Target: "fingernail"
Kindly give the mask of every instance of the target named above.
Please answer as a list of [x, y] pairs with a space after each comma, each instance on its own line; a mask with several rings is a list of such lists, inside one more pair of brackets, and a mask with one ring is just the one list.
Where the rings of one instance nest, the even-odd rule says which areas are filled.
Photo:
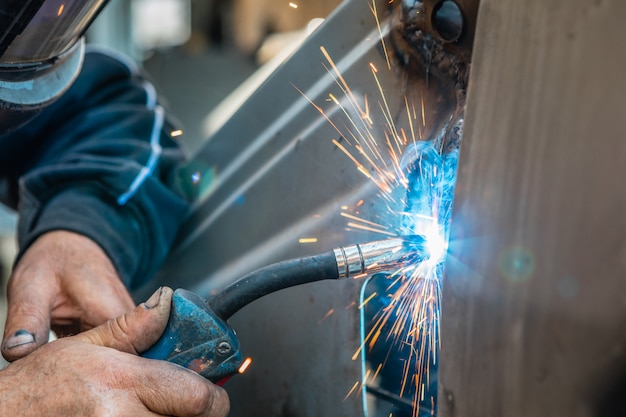
[[155, 292], [144, 304], [146, 308], [150, 309], [155, 308], [159, 304], [162, 292], [163, 287], [159, 287]]
[[15, 334], [6, 340], [3, 345], [3, 349], [8, 350], [20, 346], [36, 342], [33, 334], [25, 330], [18, 330]]

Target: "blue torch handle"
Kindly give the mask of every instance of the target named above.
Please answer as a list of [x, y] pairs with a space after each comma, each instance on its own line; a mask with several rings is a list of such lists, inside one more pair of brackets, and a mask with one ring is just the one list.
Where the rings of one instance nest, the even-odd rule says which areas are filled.
[[204, 299], [188, 290], [178, 289], [173, 294], [171, 310], [168, 324], [161, 338], [147, 351], [140, 355], [146, 358], [164, 360], [177, 364], [190, 369], [210, 380], [217, 383], [237, 373], [242, 361], [239, 342], [233, 329], [210, 309]]

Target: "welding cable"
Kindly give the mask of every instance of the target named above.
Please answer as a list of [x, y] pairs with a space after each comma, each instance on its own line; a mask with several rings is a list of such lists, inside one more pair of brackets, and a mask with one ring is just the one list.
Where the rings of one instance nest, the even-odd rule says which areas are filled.
[[334, 252], [330, 251], [324, 254], [287, 260], [264, 267], [245, 276], [208, 300], [209, 305], [216, 315], [224, 320], [229, 319], [232, 315], [251, 302], [273, 292], [290, 287], [327, 279], [338, 279], [340, 276]]
[[340, 247], [322, 254], [288, 260], [273, 264], [252, 272], [232, 284], [209, 299], [208, 304], [215, 314], [225, 321], [246, 305], [266, 295], [279, 290], [303, 284], [324, 280], [356, 277], [362, 274], [371, 274], [386, 270], [395, 270], [431, 256], [424, 236], [412, 235]]

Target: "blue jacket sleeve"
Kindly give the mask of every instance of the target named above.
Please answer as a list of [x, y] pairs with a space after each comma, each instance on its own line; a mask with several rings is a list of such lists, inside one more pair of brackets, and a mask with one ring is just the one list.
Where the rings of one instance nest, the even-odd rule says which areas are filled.
[[87, 53], [80, 75], [67, 93], [26, 126], [11, 134], [10, 144], [2, 147], [10, 150], [11, 160], [4, 161], [10, 174], [4, 193], [5, 200], [18, 206], [19, 217], [18, 224], [19, 257], [41, 234], [54, 230], [69, 230], [88, 236], [100, 245], [114, 263], [122, 279], [129, 288], [139, 287], [152, 277], [167, 254], [180, 223], [188, 209], [187, 199], [173, 187], [177, 167], [182, 159], [182, 152], [170, 135], [175, 128], [157, 98], [154, 88], [131, 62], [91, 48]]

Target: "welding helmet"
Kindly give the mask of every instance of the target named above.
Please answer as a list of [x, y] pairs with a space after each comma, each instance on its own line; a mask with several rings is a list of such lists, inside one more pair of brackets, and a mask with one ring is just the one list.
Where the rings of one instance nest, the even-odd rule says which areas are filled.
[[1, 0], [0, 5], [0, 135], [15, 129], [26, 123], [40, 111], [59, 97], [70, 87], [80, 71], [84, 54], [84, 41], [82, 37], [85, 31], [108, 0]]

